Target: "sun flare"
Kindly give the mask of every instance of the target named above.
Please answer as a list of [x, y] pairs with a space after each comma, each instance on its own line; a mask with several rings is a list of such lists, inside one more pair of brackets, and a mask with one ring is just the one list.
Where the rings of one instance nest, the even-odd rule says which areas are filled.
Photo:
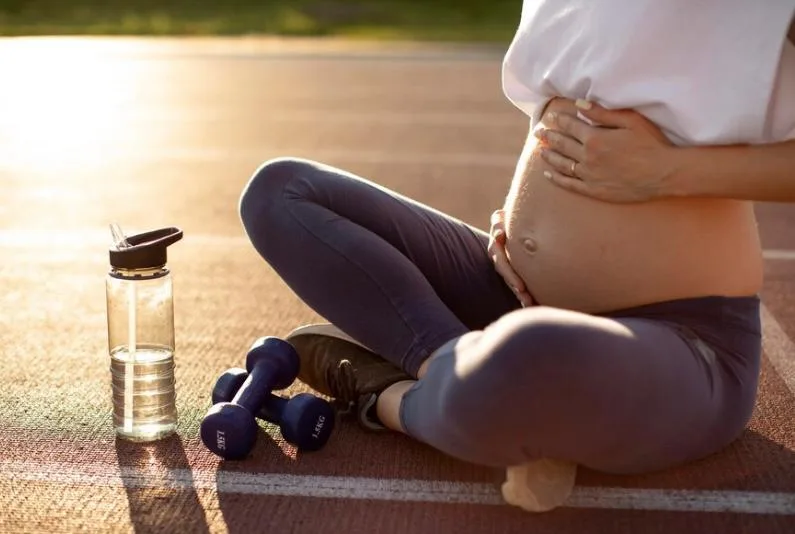
[[4, 158], [31, 168], [50, 170], [69, 165], [90, 163], [102, 152], [131, 141], [124, 123], [134, 106], [140, 78], [128, 61], [120, 62], [91, 40], [66, 39], [22, 40], [6, 43], [0, 49], [0, 63], [4, 64], [0, 86], [0, 141]]

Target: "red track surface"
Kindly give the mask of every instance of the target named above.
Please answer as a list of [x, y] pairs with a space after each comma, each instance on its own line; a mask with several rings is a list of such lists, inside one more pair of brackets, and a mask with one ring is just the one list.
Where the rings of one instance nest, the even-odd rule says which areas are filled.
[[[242, 237], [235, 206], [241, 188], [260, 160], [279, 155], [302, 155], [342, 166], [481, 227], [504, 196], [526, 121], [502, 99], [499, 84], [499, 55], [415, 50], [407, 57], [375, 60], [284, 56], [244, 43], [99, 41], [81, 53], [80, 43], [37, 41], [24, 45], [0, 41], [0, 60], [11, 68], [3, 83], [13, 105], [0, 115], [0, 185], [4, 192], [0, 215], [0, 370], [4, 376], [0, 409], [0, 532], [110, 531], [167, 532], [538, 532], [661, 532], [782, 533], [795, 531], [795, 404], [792, 342], [795, 332], [795, 206], [759, 205], [758, 211], [765, 249], [790, 252], [771, 254], [763, 298], [772, 320], [765, 322], [766, 351], [760, 396], [753, 422], [743, 438], [715, 456], [677, 470], [640, 477], [610, 477], [582, 470], [572, 504], [545, 515], [531, 515], [498, 503], [501, 472], [460, 463], [399, 435], [365, 435], [352, 425], [342, 425], [324, 451], [298, 456], [268, 427], [249, 461], [224, 464], [208, 453], [197, 439], [198, 424], [209, 403], [209, 388], [220, 371], [239, 364], [251, 339], [264, 334], [282, 335], [296, 325], [318, 319], [261, 263]], [[134, 230], [172, 223], [184, 227], [187, 238], [170, 253], [176, 292], [180, 436], [148, 447], [115, 442], [110, 428], [103, 275], [106, 269], [107, 223], [114, 220]], [[113, 57], [95, 57], [98, 49]]]

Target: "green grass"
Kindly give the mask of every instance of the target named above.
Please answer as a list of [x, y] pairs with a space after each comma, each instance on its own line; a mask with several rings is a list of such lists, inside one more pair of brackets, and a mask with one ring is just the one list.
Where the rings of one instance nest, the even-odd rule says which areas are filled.
[[457, 41], [508, 42], [517, 28], [522, 0], [216, 0], [0, 0], [0, 35], [241, 35], [342, 36], [360, 38]]

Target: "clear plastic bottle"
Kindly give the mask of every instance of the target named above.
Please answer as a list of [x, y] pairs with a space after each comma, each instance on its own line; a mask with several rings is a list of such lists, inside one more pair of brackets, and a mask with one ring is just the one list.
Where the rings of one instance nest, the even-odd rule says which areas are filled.
[[107, 315], [114, 428], [119, 437], [133, 441], [151, 441], [163, 438], [175, 432], [177, 421], [174, 352], [175, 347], [172, 276], [166, 265], [166, 248], [183, 237], [179, 228], [166, 228], [128, 237], [124, 236], [118, 226], [111, 225], [115, 243], [109, 250], [111, 268], [106, 279]]

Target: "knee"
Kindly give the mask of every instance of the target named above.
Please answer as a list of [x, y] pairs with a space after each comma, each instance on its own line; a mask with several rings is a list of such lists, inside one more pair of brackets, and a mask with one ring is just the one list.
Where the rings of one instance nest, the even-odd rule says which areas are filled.
[[433, 362], [424, 378], [405, 394], [401, 403], [401, 422], [409, 435], [447, 454], [464, 461], [482, 465], [503, 466], [519, 463], [524, 455], [515, 445], [516, 432], [511, 435], [501, 430], [507, 426], [503, 420], [510, 417], [511, 406], [495, 406], [492, 392], [483, 390], [480, 385], [457, 375], [456, 368], [457, 357], [453, 350], [442, 354]]
[[448, 350], [455, 354], [455, 368], [448, 380], [444, 382], [442, 390], [443, 411], [450, 413], [473, 413], [472, 403], [482, 403], [487, 395], [489, 401], [498, 404], [510, 400], [501, 398], [511, 392], [503, 385], [519, 383], [528, 386], [545, 381], [580, 360], [592, 339], [581, 326], [567, 319], [566, 312], [550, 308], [536, 307], [509, 313], [482, 331], [469, 333], [465, 336], [466, 342], [460, 342]]
[[[577, 322], [570, 312], [537, 306], [506, 315], [483, 331], [469, 334], [466, 342], [450, 348], [447, 364], [432, 362], [424, 379], [433, 384], [435, 401], [432, 406], [425, 406], [425, 417], [433, 422], [431, 433], [445, 435], [444, 444], [457, 443], [456, 456], [466, 452], [467, 459], [476, 458], [478, 463], [509, 465], [526, 460], [527, 449], [516, 423], [521, 421], [529, 427], [523, 431], [532, 434], [537, 428], [554, 422], [557, 407], [581, 398], [593, 398], [593, 388], [588, 382], [598, 384], [601, 380], [579, 380], [584, 376], [598, 376], [598, 359], [589, 357], [599, 345], [598, 336], [592, 335], [594, 328]], [[498, 447], [483, 436], [490, 436], [500, 442]], [[542, 440], [535, 440], [533, 446], [541, 446]]]
[[249, 180], [242, 192], [239, 201], [239, 214], [244, 227], [250, 235], [254, 229], [260, 230], [269, 226], [263, 218], [277, 216], [283, 211], [284, 191], [287, 184], [295, 178], [306, 174], [312, 163], [296, 158], [279, 158], [267, 161], [260, 166]]
[[484, 354], [488, 354], [484, 359], [484, 365], [497, 369], [500, 374], [509, 373], [516, 373], [529, 379], [533, 377], [543, 378], [549, 371], [557, 374], [558, 370], [566, 370], [573, 366], [582, 367], [587, 356], [605, 342], [598, 329], [588, 321], [579, 320], [578, 314], [564, 310], [539, 306], [520, 310], [507, 314], [486, 329], [480, 341]]
[[570, 312], [537, 306], [508, 314], [488, 327], [476, 338], [458, 351], [454, 375], [445, 385], [442, 397], [442, 411], [460, 416], [465, 427], [476, 425], [475, 421], [462, 419], [478, 418], [485, 413], [500, 414], [497, 418], [505, 417], [505, 421], [492, 420], [490, 424], [504, 424], [506, 428], [512, 428], [515, 420], [513, 410], [532, 410], [530, 405], [517, 406], [524, 391], [532, 391], [532, 399], [561, 399], [560, 395], [591, 394], [601, 381], [592, 379], [603, 371], [599, 351], [612, 350], [593, 325], [579, 321]]

